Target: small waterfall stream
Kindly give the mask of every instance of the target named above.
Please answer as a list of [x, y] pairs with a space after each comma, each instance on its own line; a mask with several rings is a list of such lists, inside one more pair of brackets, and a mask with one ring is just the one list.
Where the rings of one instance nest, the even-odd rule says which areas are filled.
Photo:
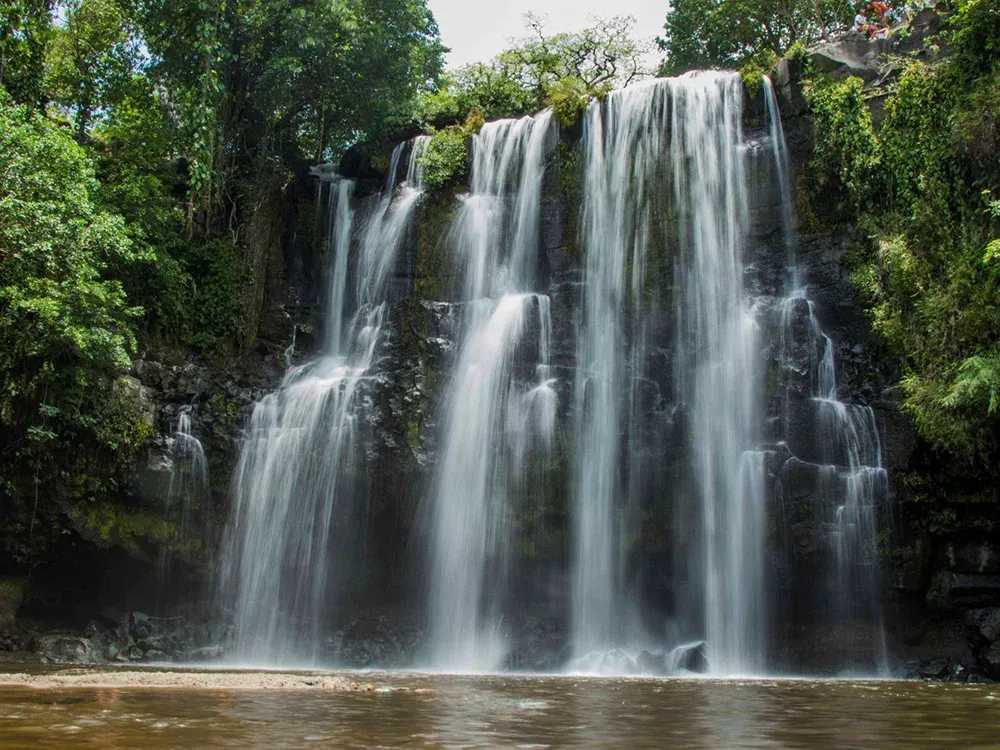
[[[830, 620], [838, 624], [871, 623], [872, 627], [866, 654], [857, 665], [848, 659], [842, 666], [867, 670], [874, 666], [880, 674], [888, 675], [888, 658], [879, 591], [881, 576], [876, 547], [880, 513], [888, 498], [888, 475], [883, 466], [882, 448], [873, 408], [839, 401], [833, 340], [823, 332], [807, 289], [801, 286], [802, 273], [795, 259], [796, 233], [789, 178], [788, 155], [775, 93], [770, 80], [765, 77], [763, 89], [781, 200], [783, 230], [787, 251], [787, 296], [777, 301], [779, 356], [782, 368], [793, 372], [805, 364], [814, 429], [813, 438], [819, 445], [818, 457], [822, 464], [818, 490], [821, 497], [828, 497], [835, 510], [831, 550], [827, 561], [835, 573], [828, 578], [827, 610]], [[786, 433], [792, 426], [792, 408], [786, 394], [785, 417]]]
[[[165, 518], [177, 521], [178, 533], [175, 546], [182, 550], [194, 541], [206, 547], [210, 536], [211, 527], [208, 504], [211, 498], [208, 463], [203, 444], [193, 433], [191, 416], [192, 406], [185, 406], [180, 411], [170, 449], [171, 471], [164, 511]], [[159, 577], [161, 582], [169, 582], [174, 574], [175, 553], [164, 547], [160, 554]]]

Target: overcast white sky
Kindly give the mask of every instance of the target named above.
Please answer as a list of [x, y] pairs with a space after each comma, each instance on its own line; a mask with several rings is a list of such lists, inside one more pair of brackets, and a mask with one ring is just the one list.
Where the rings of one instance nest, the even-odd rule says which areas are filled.
[[447, 67], [455, 68], [470, 62], [488, 60], [507, 47], [509, 37], [524, 37], [523, 14], [530, 11], [549, 18], [546, 28], [548, 32], [569, 31], [584, 27], [592, 16], [633, 15], [637, 20], [636, 35], [651, 39], [661, 32], [668, 5], [668, 0], [429, 0], [429, 5], [439, 24], [442, 42], [452, 50], [447, 59]]

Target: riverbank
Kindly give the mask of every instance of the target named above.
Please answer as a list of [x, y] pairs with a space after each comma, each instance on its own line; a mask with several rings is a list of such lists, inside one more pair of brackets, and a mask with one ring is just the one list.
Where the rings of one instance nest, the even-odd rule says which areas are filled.
[[98, 689], [110, 688], [131, 689], [143, 688], [197, 690], [258, 690], [303, 691], [368, 692], [374, 691], [374, 685], [348, 680], [342, 675], [305, 672], [233, 671], [140, 669], [79, 668], [57, 671], [35, 671], [0, 673], [0, 687], [16, 687], [42, 689], [73, 688]]

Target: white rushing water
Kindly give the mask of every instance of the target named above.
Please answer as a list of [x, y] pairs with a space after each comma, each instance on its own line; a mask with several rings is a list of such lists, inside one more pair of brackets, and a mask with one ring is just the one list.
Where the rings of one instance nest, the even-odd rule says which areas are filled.
[[[527, 459], [526, 440], [536, 434], [542, 447], [551, 440], [555, 411], [555, 396], [548, 379], [548, 343], [551, 328], [548, 297], [535, 292], [538, 249], [539, 207], [544, 161], [551, 144], [551, 112], [533, 117], [488, 123], [474, 139], [470, 194], [465, 195], [451, 235], [462, 276], [462, 298], [466, 304], [459, 350], [447, 393], [440, 456], [431, 493], [430, 600], [431, 665], [441, 669], [496, 670], [507, 652], [502, 605], [507, 594], [510, 531], [508, 515], [512, 491]], [[529, 327], [537, 328], [536, 379], [528, 383], [517, 382], [514, 375], [515, 355]]]
[[625, 370], [625, 362], [643, 359], [641, 326], [648, 245], [665, 240], [652, 234], [667, 214], [678, 253], [676, 273], [678, 334], [677, 375], [681, 397], [690, 411], [693, 501], [699, 504], [700, 561], [691, 566], [699, 572], [701, 592], [693, 606], [703, 610], [713, 667], [725, 672], [754, 671], [762, 659], [763, 617], [762, 575], [763, 523], [761, 460], [753, 449], [759, 416], [754, 383], [755, 328], [743, 295], [741, 250], [746, 231], [746, 199], [741, 128], [742, 88], [737, 74], [711, 72], [649, 82], [613, 93], [588, 110], [584, 140], [587, 148], [583, 235], [587, 255], [583, 314], [578, 355], [573, 595], [573, 631], [577, 655], [618, 645], [629, 623], [623, 622], [621, 497], [629, 495], [620, 460], [622, 435], [628, 433], [635, 382]]
[[[360, 432], [367, 403], [363, 398], [366, 376], [375, 361], [385, 318], [390, 275], [422, 189], [422, 173], [415, 159], [426, 146], [426, 138], [395, 148], [387, 184], [360, 232], [354, 233], [353, 183], [342, 179], [331, 184], [329, 208], [330, 286], [324, 353], [318, 360], [289, 369], [279, 389], [261, 400], [254, 409], [234, 478], [232, 511], [225, 541], [220, 586], [223, 606], [230, 608], [234, 624], [232, 657], [241, 663], [310, 664], [318, 659], [322, 629], [343, 588], [360, 514], [366, 513], [358, 478]], [[411, 153], [409, 176], [413, 181], [395, 189], [399, 163], [407, 148]], [[348, 291], [353, 237], [357, 234], [359, 248], [353, 296]], [[346, 315], [353, 309], [353, 314], [345, 327]]]

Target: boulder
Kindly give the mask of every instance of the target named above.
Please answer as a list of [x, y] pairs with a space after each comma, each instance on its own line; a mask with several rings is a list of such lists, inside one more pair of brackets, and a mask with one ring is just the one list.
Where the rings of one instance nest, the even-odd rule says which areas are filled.
[[870, 40], [857, 36], [852, 36], [835, 42], [828, 42], [815, 46], [809, 53], [810, 59], [823, 72], [835, 79], [842, 79], [851, 76], [861, 77], [866, 83], [873, 83], [879, 76], [878, 56], [891, 50], [891, 43], [887, 40]]
[[703, 640], [675, 647], [667, 656], [666, 663], [668, 671], [672, 673], [683, 672], [706, 673], [709, 669], [709, 661], [707, 655], [707, 645]]
[[604, 654], [599, 663], [599, 672], [607, 674], [636, 674], [639, 670], [635, 661], [619, 649], [614, 649]]
[[94, 645], [89, 639], [75, 636], [54, 634], [40, 637], [37, 642], [36, 653], [43, 662], [50, 663], [90, 663], [98, 660]]
[[969, 645], [980, 667], [986, 675], [993, 679], [1000, 679], [1000, 607], [969, 610], [966, 614], [966, 622], [969, 632]]
[[642, 650], [636, 660], [636, 664], [641, 673], [653, 675], [665, 675], [669, 673], [666, 667], [666, 662], [663, 654], [654, 654], [646, 650]]

